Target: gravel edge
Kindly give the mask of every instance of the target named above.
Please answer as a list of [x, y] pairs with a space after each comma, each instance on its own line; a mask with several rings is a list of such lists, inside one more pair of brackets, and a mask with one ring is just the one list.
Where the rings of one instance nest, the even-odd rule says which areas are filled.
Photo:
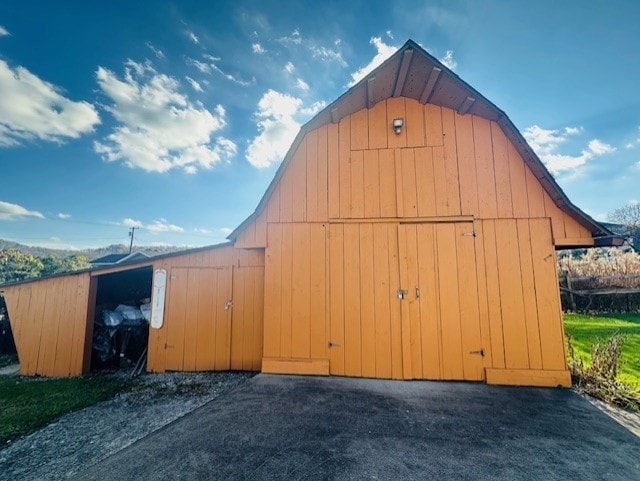
[[0, 451], [0, 480], [65, 480], [80, 471], [85, 470], [144, 437], [218, 397], [231, 391], [253, 377], [257, 373], [231, 372], [181, 373], [146, 374], [135, 380], [132, 388], [110, 400], [66, 415], [49, 425], [15, 442]]

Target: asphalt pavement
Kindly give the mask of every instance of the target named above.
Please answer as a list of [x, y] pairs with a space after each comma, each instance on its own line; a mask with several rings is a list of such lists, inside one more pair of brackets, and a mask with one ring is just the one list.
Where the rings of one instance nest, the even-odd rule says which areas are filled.
[[640, 439], [571, 390], [490, 386], [484, 384], [416, 381], [390, 381], [325, 377], [258, 375], [238, 388], [157, 431], [78, 475], [76, 480], [362, 480], [563, 480], [640, 480]]

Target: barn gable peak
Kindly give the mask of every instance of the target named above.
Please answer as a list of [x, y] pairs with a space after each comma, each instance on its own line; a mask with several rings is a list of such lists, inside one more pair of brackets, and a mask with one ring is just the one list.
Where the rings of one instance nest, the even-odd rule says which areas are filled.
[[506, 114], [413, 40], [409, 39], [399, 50], [320, 112], [301, 128], [263, 197], [254, 212], [227, 237], [232, 242], [261, 212], [290, 162], [296, 149], [307, 133], [328, 124], [338, 123], [341, 119], [365, 108], [371, 108], [381, 101], [396, 97], [403, 97], [416, 100], [422, 104], [428, 103], [454, 110], [460, 115], [471, 114], [497, 123], [545, 190], [558, 207], [590, 231], [594, 237], [611, 238], [611, 232], [574, 205], [570, 201], [547, 169]]

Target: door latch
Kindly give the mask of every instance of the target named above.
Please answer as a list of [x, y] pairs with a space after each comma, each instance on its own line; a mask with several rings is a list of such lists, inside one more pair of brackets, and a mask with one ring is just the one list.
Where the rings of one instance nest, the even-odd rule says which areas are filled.
[[233, 301], [231, 300], [227, 300], [224, 305], [224, 309], [227, 310], [231, 309], [233, 306]]
[[469, 354], [484, 356], [484, 350], [482, 349], [478, 349], [480, 350], [470, 351]]
[[336, 347], [341, 347], [341, 345], [336, 343], [334, 343], [330, 341], [328, 342], [328, 346], [329, 348]]
[[461, 234], [464, 236], [467, 236], [476, 237], [476, 233], [475, 231], [471, 231], [471, 232]]
[[408, 293], [408, 290], [404, 289], [398, 289], [397, 293], [397, 297], [399, 300], [403, 300]]

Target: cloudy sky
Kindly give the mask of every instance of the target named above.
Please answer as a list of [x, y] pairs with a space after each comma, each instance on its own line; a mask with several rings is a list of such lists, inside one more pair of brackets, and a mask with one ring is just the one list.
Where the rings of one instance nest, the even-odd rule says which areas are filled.
[[0, 2], [0, 238], [53, 247], [87, 247], [127, 241], [128, 226], [137, 226], [136, 243], [198, 246], [217, 243], [253, 211], [301, 125], [365, 75], [411, 37], [508, 114], [575, 204], [600, 220], [617, 207], [640, 200], [640, 54], [640, 4], [633, 1], [486, 1], [304, 2], [206, 1], [60, 2], [24, 0], [20, 2]]

